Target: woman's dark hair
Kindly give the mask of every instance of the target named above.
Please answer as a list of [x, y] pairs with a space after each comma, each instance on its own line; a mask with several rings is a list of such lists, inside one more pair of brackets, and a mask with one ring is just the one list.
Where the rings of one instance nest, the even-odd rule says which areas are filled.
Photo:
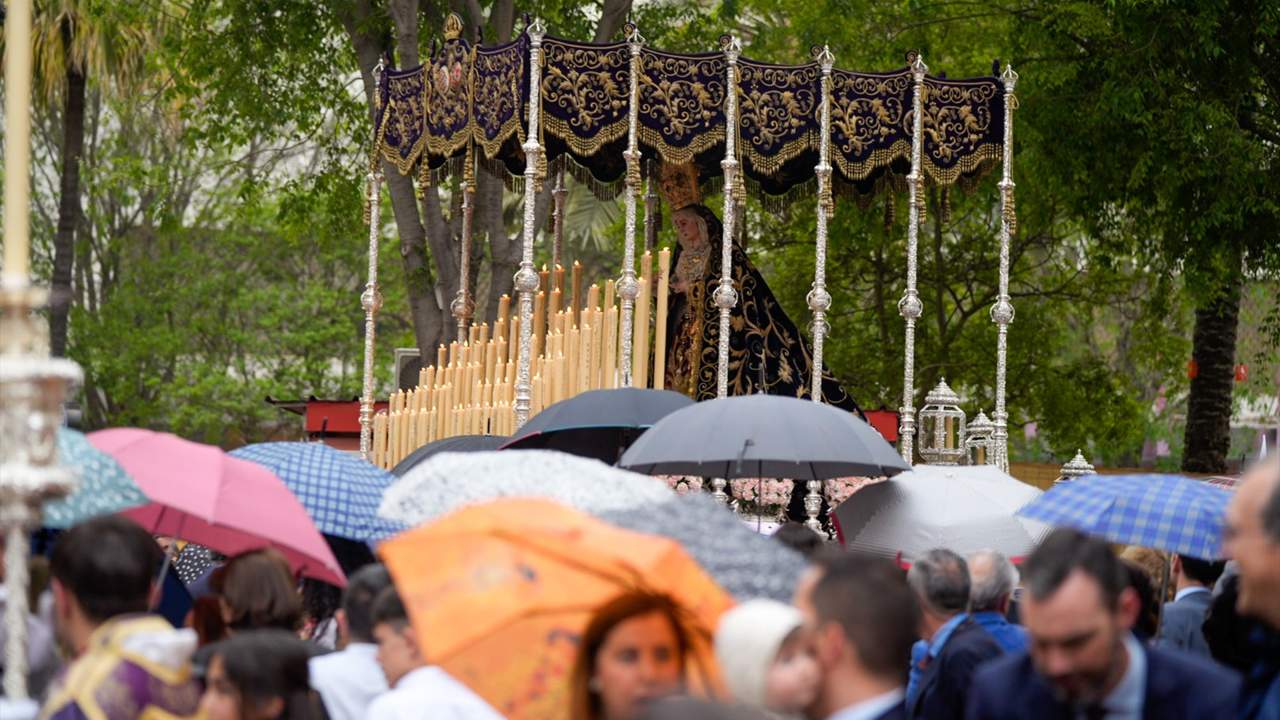
[[283, 703], [283, 709], [277, 717], [281, 720], [320, 720], [325, 717], [319, 700], [310, 687], [308, 663], [311, 654], [307, 644], [288, 631], [276, 629], [268, 629], [241, 633], [212, 647], [212, 657], [221, 658], [223, 671], [228, 681], [239, 692], [242, 717], [253, 717], [250, 709], [278, 697]]
[[823, 540], [818, 534], [800, 522], [786, 522], [773, 534], [772, 538], [787, 547], [798, 552], [808, 560], [823, 547]]
[[203, 647], [223, 640], [226, 635], [226, 630], [221, 613], [221, 605], [217, 595], [205, 595], [194, 600], [191, 611], [191, 619], [190, 626], [196, 632], [199, 646]]
[[302, 600], [296, 588], [287, 562], [279, 552], [269, 548], [246, 552], [234, 557], [214, 573], [212, 587], [224, 600], [229, 611], [227, 627], [235, 631], [274, 628], [295, 632], [300, 628], [303, 614]]
[[676, 605], [666, 596], [636, 591], [622, 595], [597, 610], [590, 621], [581, 639], [570, 681], [570, 720], [602, 720], [602, 709], [599, 695], [590, 688], [590, 682], [596, 671], [599, 652], [614, 629], [624, 621], [657, 612], [663, 614], [669, 621], [676, 636], [679, 662], [682, 676], [690, 647], [690, 640], [679, 618]]
[[1133, 630], [1144, 643], [1156, 637], [1159, 628], [1160, 604], [1157, 600], [1157, 591], [1148, 574], [1141, 566], [1131, 560], [1120, 560], [1128, 574], [1129, 586], [1133, 588], [1139, 599], [1139, 612]]
[[309, 578], [304, 578], [301, 583], [301, 594], [304, 613], [311, 629], [309, 639], [315, 641], [324, 630], [326, 625], [334, 616], [337, 609], [341, 606], [342, 596], [342, 590], [332, 584]]

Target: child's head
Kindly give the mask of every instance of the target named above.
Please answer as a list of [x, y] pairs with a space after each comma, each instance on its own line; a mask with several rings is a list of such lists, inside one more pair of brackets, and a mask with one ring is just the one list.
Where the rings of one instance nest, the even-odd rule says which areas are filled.
[[752, 600], [738, 606], [723, 616], [715, 637], [715, 651], [727, 686], [736, 699], [749, 705], [783, 713], [799, 713], [815, 699], [820, 680], [819, 668], [802, 629], [803, 620], [799, 611], [788, 605], [770, 600]]

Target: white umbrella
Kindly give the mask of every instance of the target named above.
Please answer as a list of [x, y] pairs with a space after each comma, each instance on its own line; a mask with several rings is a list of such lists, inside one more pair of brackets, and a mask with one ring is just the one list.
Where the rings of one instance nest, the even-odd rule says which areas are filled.
[[676, 497], [665, 482], [653, 477], [624, 471], [595, 460], [548, 450], [504, 450], [466, 453], [439, 453], [413, 467], [385, 491], [378, 512], [381, 518], [410, 525], [418, 525], [437, 518], [468, 504], [503, 497], [537, 497], [549, 499], [594, 514], [660, 502]]
[[845, 546], [849, 549], [911, 562], [932, 548], [945, 548], [964, 555], [986, 548], [995, 549], [1010, 557], [1026, 556], [1031, 551], [1048, 529], [1044, 524], [1016, 516], [1015, 512], [1042, 493], [1039, 489], [1021, 482], [992, 466], [950, 466], [919, 465], [886, 481], [870, 485], [859, 490], [834, 510]]

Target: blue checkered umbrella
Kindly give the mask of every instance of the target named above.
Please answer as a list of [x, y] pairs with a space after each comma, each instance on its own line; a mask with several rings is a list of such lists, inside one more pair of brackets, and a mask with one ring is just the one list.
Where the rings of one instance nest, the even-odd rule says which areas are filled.
[[278, 476], [301, 502], [322, 534], [363, 542], [382, 539], [403, 530], [402, 526], [378, 517], [377, 512], [384, 491], [396, 478], [389, 473], [363, 460], [354, 454], [338, 450], [322, 443], [274, 442], [249, 445], [233, 450], [230, 455], [265, 466]]
[[76, 524], [97, 516], [112, 514], [150, 503], [149, 499], [143, 494], [129, 474], [110, 456], [93, 447], [83, 433], [64, 427], [58, 429], [56, 441], [61, 463], [74, 468], [78, 476], [78, 487], [73, 493], [63, 498], [45, 503], [43, 507], [43, 526], [52, 529], [66, 529]]
[[1143, 475], [1093, 475], [1058, 484], [1023, 507], [1017, 514], [1053, 525], [1073, 527], [1113, 542], [1143, 546], [1198, 558], [1213, 559], [1221, 556], [1221, 538], [1227, 504], [1231, 497], [1231, 492], [1200, 481], [1176, 475], [1147, 474]]

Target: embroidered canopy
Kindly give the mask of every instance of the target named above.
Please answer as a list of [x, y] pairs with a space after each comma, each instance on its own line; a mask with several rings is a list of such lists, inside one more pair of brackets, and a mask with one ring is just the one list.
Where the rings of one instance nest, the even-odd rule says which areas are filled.
[[[813, 183], [821, 139], [821, 72], [819, 64], [778, 65], [742, 58], [737, 61], [738, 118], [732, 129], [726, 127], [725, 103], [728, 87], [728, 61], [723, 53], [679, 54], [643, 47], [640, 52], [637, 104], [639, 146], [645, 161], [696, 162], [704, 178], [720, 176], [727, 131], [736, 133], [739, 160], [753, 191], [775, 197]], [[389, 70], [380, 77], [376, 151], [401, 172], [443, 175], [456, 169], [471, 145], [480, 163], [508, 180], [522, 172], [528, 119], [529, 35], [498, 46], [476, 46], [450, 32], [427, 64], [408, 70]], [[541, 116], [540, 139], [547, 163], [564, 163], [605, 195], [620, 188], [624, 178], [630, 92], [630, 49], [628, 43], [587, 43], [547, 36], [542, 40]], [[834, 178], [840, 190], [866, 195], [908, 172], [913, 126], [914, 85], [909, 67], [879, 74], [834, 69], [831, 87], [831, 143]], [[1001, 157], [1005, 98], [1001, 81], [993, 75], [956, 81], [928, 75], [923, 106], [923, 170], [929, 181], [942, 187], [979, 176]]]

